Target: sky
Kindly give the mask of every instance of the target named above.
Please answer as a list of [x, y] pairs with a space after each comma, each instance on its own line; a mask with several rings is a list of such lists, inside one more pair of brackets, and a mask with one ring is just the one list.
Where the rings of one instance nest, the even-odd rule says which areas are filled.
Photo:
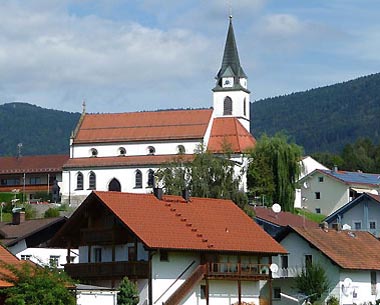
[[25, 102], [47, 108], [76, 112], [82, 112], [82, 101], [86, 101], [86, 110], [91, 113], [124, 112], [179, 108], [207, 108], [212, 106], [212, 89], [216, 83], [214, 78], [220, 67], [228, 24], [228, 17], [231, 12], [242, 66], [248, 76], [251, 101], [310, 89], [337, 83], [374, 73], [380, 72], [380, 1], [372, 0], [169, 0], [0, 0], [0, 104], [12, 102]]

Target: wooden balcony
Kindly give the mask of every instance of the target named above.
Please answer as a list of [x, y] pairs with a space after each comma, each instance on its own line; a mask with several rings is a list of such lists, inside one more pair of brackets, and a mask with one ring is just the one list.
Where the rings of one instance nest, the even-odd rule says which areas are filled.
[[65, 270], [73, 279], [88, 280], [111, 279], [124, 278], [122, 277], [127, 276], [131, 279], [143, 279], [148, 278], [149, 272], [149, 265], [147, 261], [130, 262], [126, 261], [121, 261], [119, 262], [86, 263], [70, 264], [65, 264]]
[[210, 279], [215, 279], [246, 280], [270, 280], [270, 273], [269, 264], [259, 264], [237, 263], [216, 263], [209, 262], [207, 265], [206, 277]]

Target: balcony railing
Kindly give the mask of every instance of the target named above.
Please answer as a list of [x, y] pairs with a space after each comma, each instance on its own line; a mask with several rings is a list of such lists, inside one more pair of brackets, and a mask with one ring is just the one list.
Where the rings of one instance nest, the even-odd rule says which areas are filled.
[[110, 243], [118, 244], [123, 243], [125, 240], [125, 235], [120, 229], [114, 228], [84, 228], [86, 229], [81, 229], [81, 239], [84, 244], [91, 244], [96, 243], [97, 245], [106, 244], [112, 244]]
[[273, 272], [272, 275], [273, 278], [280, 278], [295, 277], [300, 274], [304, 267], [305, 266], [298, 265], [297, 266], [293, 266], [288, 268], [279, 268], [277, 272]]
[[147, 261], [130, 262], [126, 261], [121, 261], [119, 262], [88, 263], [68, 264], [65, 265], [65, 270], [72, 278], [85, 280], [96, 279], [108, 279], [121, 278], [125, 276], [134, 279], [141, 279], [148, 278], [149, 270], [149, 266]]
[[215, 263], [209, 262], [207, 265], [207, 271], [206, 276], [210, 278], [226, 278], [235, 279], [258, 280], [266, 280], [270, 278], [270, 273], [269, 264], [261, 264], [239, 263]]

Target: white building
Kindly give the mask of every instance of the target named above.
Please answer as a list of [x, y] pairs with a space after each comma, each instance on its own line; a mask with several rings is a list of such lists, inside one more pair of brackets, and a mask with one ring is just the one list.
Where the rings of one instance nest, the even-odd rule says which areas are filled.
[[380, 184], [379, 174], [371, 174], [359, 172], [355, 172], [341, 171], [336, 169], [332, 170], [323, 170], [317, 169], [307, 175], [299, 181], [301, 188], [301, 193], [302, 199], [309, 211], [322, 214], [327, 216], [334, 212], [350, 201], [357, 197], [364, 192], [375, 194], [379, 194]]
[[374, 236], [367, 232], [337, 230], [333, 229], [291, 227], [277, 239], [290, 254], [282, 255], [272, 260], [279, 266], [278, 272], [273, 274], [273, 304], [294, 305], [294, 301], [289, 300], [279, 294], [282, 293], [292, 296], [296, 295], [297, 291], [293, 280], [308, 263], [318, 264], [325, 270], [329, 283], [329, 290], [321, 299], [326, 300], [331, 296], [337, 297], [341, 304], [362, 304], [372, 302], [380, 298], [380, 286], [379, 282], [380, 270], [380, 243]]
[[[248, 165], [243, 153], [255, 145], [255, 140], [250, 133], [250, 94], [247, 83], [247, 77], [241, 67], [231, 19], [230, 21], [221, 68], [216, 77], [216, 85], [213, 89], [213, 108], [200, 110], [185, 110], [142, 112], [111, 114], [86, 114], [85, 109], [70, 140], [70, 158], [63, 169], [62, 201], [71, 203], [78, 204], [93, 190], [105, 191], [109, 190], [126, 192], [151, 193], [154, 182], [154, 173], [162, 165], [173, 160], [178, 154], [183, 155], [184, 161], [191, 161], [195, 151], [201, 142], [210, 151], [214, 153], [222, 153], [227, 147], [232, 153], [232, 160], [236, 161], [236, 174], [240, 176], [240, 170]], [[243, 175], [242, 189], [245, 189], [245, 175]]]
[[72, 277], [94, 285], [117, 288], [122, 278], [126, 276], [138, 285], [140, 304], [227, 305], [244, 302], [258, 304], [265, 300], [270, 304], [272, 289], [262, 289], [265, 284], [271, 285], [270, 265], [272, 256], [287, 253], [284, 249], [266, 233], [248, 216], [230, 200], [213, 199], [162, 195], [162, 190], [157, 190], [156, 195], [115, 192], [93, 192], [87, 197], [52, 241], [53, 246], [79, 247], [79, 264], [65, 264], [65, 271]]

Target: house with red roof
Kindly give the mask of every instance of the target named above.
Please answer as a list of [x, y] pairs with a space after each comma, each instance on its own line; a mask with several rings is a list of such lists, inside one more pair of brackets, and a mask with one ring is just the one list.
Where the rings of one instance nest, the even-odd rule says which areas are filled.
[[79, 249], [79, 263], [73, 264], [68, 261], [64, 270], [74, 278], [92, 285], [117, 288], [124, 275], [136, 283], [139, 290], [140, 304], [176, 304], [225, 305], [246, 303], [251, 304], [259, 304], [265, 301], [269, 304], [272, 297], [271, 283], [272, 279], [270, 266], [272, 257], [281, 254], [286, 254], [286, 250], [272, 238], [238, 207], [230, 200], [174, 196], [162, 194], [162, 190], [156, 189], [154, 194], [143, 194], [116, 192], [92, 192], [78, 208], [52, 240], [50, 245]]
[[325, 218], [325, 222], [332, 228], [340, 228], [347, 227], [354, 231], [367, 231], [369, 232], [378, 238], [380, 237], [380, 232], [379, 228], [380, 224], [380, 195], [376, 195], [368, 193], [363, 193], [358, 197], [349, 202]]
[[[273, 304], [290, 305], [295, 302], [282, 297], [281, 293], [292, 296], [297, 295], [298, 291], [295, 287], [294, 278], [308, 264], [318, 264], [324, 269], [329, 282], [329, 291], [323, 296], [323, 300], [327, 300], [331, 295], [338, 298], [341, 305], [346, 304], [362, 304], [372, 302], [380, 298], [380, 243], [370, 232], [332, 229], [326, 227], [319, 228], [289, 227], [281, 236], [276, 238], [288, 252], [287, 259], [283, 260], [280, 256], [272, 261], [278, 266], [277, 272], [273, 274]], [[285, 262], [286, 266], [281, 265]]]
[[363, 193], [371, 193], [379, 196], [380, 188], [380, 174], [363, 173], [359, 171], [357, 172], [342, 171], [335, 168], [331, 170], [316, 169], [298, 181], [301, 187], [301, 194], [304, 207], [310, 211], [315, 213], [319, 213], [327, 216], [334, 212]]
[[319, 224], [306, 218], [305, 216], [298, 215], [288, 212], [283, 211], [275, 212], [272, 209], [265, 206], [255, 206], [251, 208], [255, 214], [254, 218], [255, 222], [259, 224], [264, 230], [274, 238], [283, 231], [286, 227], [290, 226], [295, 227], [300, 227], [315, 228], [319, 227]]
[[245, 190], [245, 174], [241, 174], [241, 170], [247, 167], [247, 159], [243, 154], [255, 145], [256, 139], [250, 134], [250, 91], [248, 90], [247, 77], [241, 66], [231, 18], [230, 20], [221, 68], [216, 77], [216, 84], [213, 90], [213, 108], [193, 110], [178, 110], [120, 113], [88, 114], [84, 110], [70, 141], [70, 159], [64, 164], [62, 195], [63, 200], [72, 204], [80, 204], [92, 190], [132, 192], [141, 193], [151, 193], [154, 186], [155, 172], [162, 166], [174, 160], [180, 154], [185, 162], [190, 162], [194, 158], [194, 154], [201, 144], [208, 150], [216, 154], [220, 154], [226, 151], [231, 152], [231, 158], [234, 162], [236, 175], [242, 175], [241, 189]]
[[69, 160], [69, 155], [42, 155], [38, 156], [1, 157], [0, 158], [0, 193], [21, 193], [23, 201], [27, 201], [38, 202], [38, 193], [43, 192], [51, 194], [54, 201], [57, 202], [60, 200], [60, 189], [62, 182], [62, 166]]

